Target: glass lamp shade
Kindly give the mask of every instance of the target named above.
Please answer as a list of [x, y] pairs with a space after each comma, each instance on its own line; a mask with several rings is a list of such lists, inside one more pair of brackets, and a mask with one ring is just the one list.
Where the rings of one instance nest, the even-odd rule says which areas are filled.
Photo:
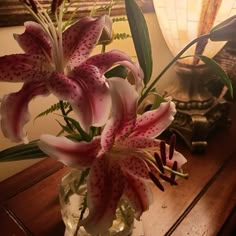
[[[163, 36], [170, 50], [174, 56], [188, 43], [198, 36], [207, 33], [217, 24], [229, 17], [236, 14], [236, 0], [153, 0], [154, 6]], [[200, 44], [196, 44], [186, 51], [185, 55], [201, 54], [212, 58], [224, 45], [227, 42], [212, 42], [209, 40]], [[188, 64], [194, 64], [194, 60], [191, 56], [190, 58], [181, 59], [181, 63]]]

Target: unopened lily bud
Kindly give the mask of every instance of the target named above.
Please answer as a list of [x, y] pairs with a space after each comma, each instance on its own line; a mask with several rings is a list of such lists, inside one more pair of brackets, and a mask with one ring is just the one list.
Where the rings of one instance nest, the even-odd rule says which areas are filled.
[[112, 21], [110, 17], [106, 15], [105, 18], [105, 23], [102, 33], [98, 42], [98, 44], [102, 44], [105, 45], [110, 44], [113, 40], [112, 22]]
[[231, 41], [236, 40], [236, 15], [235, 15], [231, 17], [222, 22], [214, 27], [210, 32], [210, 40], [215, 41]]

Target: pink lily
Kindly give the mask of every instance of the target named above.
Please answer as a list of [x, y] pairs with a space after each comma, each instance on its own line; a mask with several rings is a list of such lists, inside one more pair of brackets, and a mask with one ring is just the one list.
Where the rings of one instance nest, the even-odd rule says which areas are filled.
[[175, 170], [180, 168], [187, 160], [179, 153], [168, 147], [171, 154], [167, 157], [163, 163], [163, 169], [158, 165], [154, 157], [157, 155], [163, 156], [163, 147], [161, 154], [160, 151], [163, 142], [154, 138], [167, 128], [172, 121], [176, 111], [174, 103], [170, 101], [165, 102], [156, 110], [149, 111], [138, 117], [137, 116], [137, 107], [138, 95], [135, 89], [126, 80], [122, 80], [118, 78], [112, 78], [108, 80], [110, 88], [112, 100], [112, 113], [111, 117], [106, 124], [102, 132], [101, 136], [94, 137], [91, 142], [75, 142], [63, 137], [57, 137], [49, 135], [42, 135], [40, 139], [39, 146], [46, 154], [60, 161], [66, 165], [73, 167], [80, 168], [90, 167], [90, 170], [87, 182], [88, 191], [87, 200], [89, 215], [84, 219], [80, 223], [88, 232], [95, 235], [106, 231], [111, 225], [114, 219], [117, 206], [121, 197], [126, 198], [135, 210], [135, 217], [139, 219], [143, 212], [147, 210], [152, 201], [152, 196], [150, 186], [150, 182], [154, 182], [159, 185], [157, 178], [165, 171], [175, 166]]
[[29, 102], [35, 97], [40, 95], [46, 96], [51, 93], [57, 96], [61, 100], [68, 101], [78, 116], [78, 120], [82, 128], [86, 131], [92, 126], [102, 126], [108, 118], [110, 112], [111, 100], [109, 94], [109, 88], [104, 73], [108, 70], [115, 64], [122, 64], [131, 70], [136, 78], [140, 79], [140, 70], [133, 63], [130, 57], [124, 53], [119, 51], [111, 51], [106, 53], [93, 56], [89, 58], [91, 52], [98, 42], [103, 30], [111, 32], [111, 20], [107, 16], [103, 16], [97, 19], [86, 17], [72, 25], [63, 32], [61, 28], [55, 27], [51, 21], [46, 25], [30, 22], [25, 23], [25, 32], [20, 35], [14, 35], [16, 40], [25, 53], [14, 55], [8, 55], [0, 57], [0, 81], [13, 82], [23, 82], [24, 84], [21, 90], [4, 96], [1, 102], [0, 112], [1, 116], [1, 125], [4, 136], [16, 142], [22, 141], [26, 141], [26, 133], [23, 128], [30, 118], [28, 107]]

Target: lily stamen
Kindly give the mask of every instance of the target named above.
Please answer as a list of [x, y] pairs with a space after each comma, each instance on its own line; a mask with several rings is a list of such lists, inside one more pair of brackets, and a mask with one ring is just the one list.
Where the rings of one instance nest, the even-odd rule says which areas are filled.
[[162, 191], [164, 191], [164, 187], [163, 186], [155, 175], [151, 172], [149, 172], [149, 174], [150, 178], [157, 187]]
[[[177, 171], [177, 166], [178, 168], [177, 162], [175, 161], [172, 167], [173, 172], [174, 171]], [[175, 175], [176, 177], [175, 173], [172, 172], [170, 177], [174, 182], [175, 179]]]
[[176, 135], [173, 134], [171, 137], [169, 147], [170, 145], [169, 152], [169, 159], [172, 160], [174, 151], [175, 150], [176, 142]]
[[160, 150], [161, 158], [163, 165], [166, 165], [166, 145], [165, 141], [161, 141], [160, 146]]
[[160, 173], [160, 178], [164, 180], [172, 185], [178, 185], [176, 181], [171, 179], [171, 178], [165, 175], [161, 174]]
[[157, 152], [155, 152], [154, 155], [155, 160], [159, 170], [160, 170], [162, 174], [164, 174], [164, 170], [162, 160], [161, 162], [161, 158]]

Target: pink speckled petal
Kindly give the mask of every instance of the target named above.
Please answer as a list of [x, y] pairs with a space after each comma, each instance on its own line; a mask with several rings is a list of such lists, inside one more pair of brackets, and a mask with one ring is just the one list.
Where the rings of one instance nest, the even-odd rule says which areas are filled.
[[127, 68], [131, 71], [134, 77], [135, 81], [134, 80], [135, 84], [135, 87], [136, 91], [140, 94], [144, 86], [143, 82], [144, 74], [142, 69], [138, 63], [136, 62], [137, 63], [132, 63], [128, 61], [123, 61], [118, 64], [122, 65]]
[[112, 99], [112, 116], [106, 124], [102, 133], [101, 138], [101, 144], [104, 150], [110, 149], [115, 139], [123, 138], [129, 134], [132, 130], [134, 126], [136, 119], [137, 105], [138, 95], [133, 86], [130, 85], [128, 81], [118, 78], [111, 78], [107, 81], [109, 81], [110, 88]]
[[135, 218], [139, 220], [143, 212], [149, 209], [149, 205], [153, 202], [151, 187], [150, 189], [150, 184], [147, 180], [139, 178], [133, 175], [128, 172], [122, 171], [125, 177], [125, 184], [124, 195], [129, 201], [132, 207], [134, 208], [135, 212]]
[[161, 140], [151, 138], [141, 137], [128, 137], [128, 138], [123, 141], [122, 139], [121, 142], [118, 143], [121, 143], [123, 147], [124, 146], [128, 148], [138, 149], [142, 149], [154, 147], [157, 147], [157, 150], [159, 150], [159, 148]]
[[[139, 137], [128, 137], [128, 138], [117, 143], [120, 145], [127, 148], [128, 149], [134, 149], [132, 150], [138, 149], [143, 149], [149, 152], [149, 154], [154, 156], [154, 152], [156, 152], [160, 154], [160, 144], [161, 140], [151, 138]], [[167, 165], [171, 167], [176, 160], [178, 164], [178, 168], [182, 168], [180, 167], [187, 162], [187, 161], [183, 155], [177, 151], [175, 151], [171, 160], [170, 161], [168, 156], [169, 150], [169, 146], [170, 145], [166, 144], [166, 150], [167, 156], [166, 154], [167, 160]], [[140, 150], [139, 156], [140, 158], [146, 153], [142, 153], [141, 150]]]
[[[149, 179], [148, 169], [147, 166], [143, 160], [141, 158], [143, 157], [138, 153], [137, 152], [137, 156], [129, 156], [124, 158], [120, 158], [120, 159], [119, 163], [122, 170], [123, 171], [129, 172], [131, 174], [139, 178]], [[130, 155], [127, 151], [126, 155]]]
[[111, 50], [113, 51], [106, 52], [102, 54], [95, 55], [89, 58], [85, 63], [87, 64], [91, 64], [99, 68], [100, 72], [103, 73], [104, 73], [109, 69], [115, 64], [119, 64], [124, 61], [130, 62], [131, 64], [130, 68], [136, 73], [134, 74], [138, 74], [139, 71], [138, 65], [137, 68], [133, 67], [134, 64], [130, 56], [127, 54], [121, 51], [117, 50]]
[[14, 37], [23, 50], [27, 53], [32, 54], [38, 54], [42, 56], [46, 56], [48, 59], [51, 58], [51, 43], [48, 36], [44, 31], [41, 25], [35, 22], [25, 22], [24, 24], [26, 29], [24, 33], [20, 35], [18, 34], [14, 34]]
[[105, 16], [103, 16], [97, 19], [96, 19], [89, 17], [85, 17], [79, 21], [68, 28], [63, 34], [63, 43], [65, 62], [66, 64], [69, 60], [69, 63], [72, 68], [79, 65], [81, 63], [86, 59], [87, 59], [92, 50], [96, 45], [102, 32], [103, 28], [105, 24]]
[[134, 63], [131, 59], [126, 53], [116, 50], [112, 50], [112, 51], [90, 57], [89, 59], [84, 62], [87, 64], [91, 64], [99, 68], [100, 72], [104, 73], [113, 66], [113, 65], [118, 64], [122, 65], [130, 70], [135, 78], [136, 90], [140, 91], [141, 87], [142, 89], [142, 84], [144, 75], [142, 70], [138, 63]]
[[29, 121], [30, 117], [28, 109], [28, 104], [35, 96], [42, 95], [47, 96], [49, 93], [44, 84], [40, 83], [32, 82], [34, 83], [25, 83], [21, 90], [18, 92], [9, 94], [4, 96], [1, 102], [0, 112], [1, 116], [1, 128], [4, 136], [15, 142], [26, 141], [26, 134], [23, 128], [25, 124]]
[[104, 157], [100, 157], [95, 160], [90, 170], [87, 187], [88, 187], [87, 204], [89, 209], [89, 213], [88, 217], [81, 221], [81, 225], [84, 226], [88, 233], [93, 235], [97, 235], [104, 232], [111, 226], [114, 219], [117, 206], [121, 196], [122, 196], [124, 185], [123, 177], [119, 165], [113, 162], [109, 162], [109, 158]]
[[64, 100], [69, 102], [77, 116], [77, 119], [79, 123], [83, 130], [87, 132], [89, 131], [89, 127], [92, 123], [92, 113], [91, 109], [89, 105], [88, 98], [86, 92], [79, 82], [77, 82], [63, 74], [55, 74], [49, 79], [48, 84], [48, 86], [51, 92], [61, 100]]
[[43, 69], [43, 63], [42, 59], [43, 58], [38, 55], [20, 54], [11, 54], [13, 55], [9, 55], [0, 57], [0, 81], [13, 82], [33, 81], [40, 80], [42, 77], [46, 77], [47, 75], [50, 71], [45, 68], [45, 72]]
[[60, 99], [68, 101], [71, 105], [76, 113], [78, 121], [83, 129], [88, 133], [90, 126], [101, 126], [105, 123], [108, 118], [110, 110], [111, 102], [109, 91], [107, 84], [103, 77], [101, 77], [96, 68], [92, 66], [88, 68], [83, 68], [77, 69], [78, 77], [74, 73], [72, 77], [68, 77], [63, 74], [55, 74], [51, 77], [49, 81], [50, 91], [54, 94]]
[[89, 143], [84, 141], [79, 142], [75, 142], [68, 139], [64, 137], [56, 137], [52, 135], [48, 135], [44, 134], [45, 135], [41, 135], [40, 140], [38, 144], [39, 148], [46, 154], [51, 157], [54, 158], [59, 161], [68, 166], [73, 167], [90, 167], [92, 164], [100, 148], [100, 139], [99, 137], [95, 138], [90, 142]]
[[158, 109], [146, 112], [140, 117], [138, 118], [134, 129], [130, 137], [139, 137], [154, 138], [161, 134], [171, 123], [173, 121], [175, 113], [176, 113], [175, 104], [172, 102], [163, 102]]
[[[109, 115], [110, 115], [111, 105], [111, 98], [109, 88], [105, 78], [104, 77], [99, 71], [98, 68], [92, 65], [85, 65], [81, 66], [78, 66], [80, 67], [74, 69], [73, 74], [73, 76], [74, 80], [78, 81], [83, 88], [86, 95], [87, 104], [87, 108], [89, 105], [92, 112], [91, 119], [92, 117], [92, 124], [93, 126], [97, 126], [99, 127], [104, 125], [108, 119]], [[85, 107], [83, 107], [84, 109], [85, 111]]]
[[[166, 163], [169, 167], [172, 167], [174, 162], [175, 162], [176, 160], [178, 169], [182, 167], [187, 161], [185, 157], [179, 152], [178, 151], [174, 151], [174, 152], [173, 156], [171, 160], [170, 161], [167, 154], [167, 158]], [[166, 145], [166, 149], [168, 153], [169, 151], [169, 145]]]

